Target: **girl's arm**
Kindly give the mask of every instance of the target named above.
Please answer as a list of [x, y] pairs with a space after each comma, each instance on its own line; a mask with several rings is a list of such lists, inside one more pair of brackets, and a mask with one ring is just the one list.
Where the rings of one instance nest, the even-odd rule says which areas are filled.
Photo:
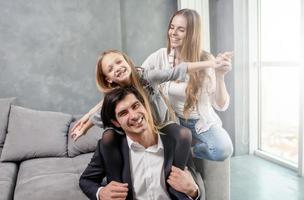
[[188, 62], [187, 65], [188, 65], [187, 70], [188, 73], [194, 72], [209, 68], [216, 68], [220, 66], [218, 65], [216, 60], [209, 60], [207, 61], [192, 62]]
[[70, 133], [74, 141], [82, 135], [86, 133], [94, 124], [93, 123], [90, 119], [90, 117], [100, 109], [102, 105], [103, 101], [102, 99], [97, 105], [96, 105], [87, 113], [80, 119], [78, 120], [72, 128]]
[[78, 129], [81, 129], [84, 124], [89, 120], [90, 116], [91, 116], [101, 108], [103, 101], [102, 99], [99, 103], [94, 106], [91, 110], [78, 120], [76, 124], [72, 127], [71, 132], [71, 134], [74, 130]]
[[205, 61], [193, 62], [181, 63], [172, 68], [168, 66], [161, 70], [156, 68], [152, 69], [144, 69], [143, 76], [143, 78], [147, 80], [149, 82], [154, 84], [158, 84], [169, 81], [173, 81], [177, 80], [182, 82], [185, 81], [186, 75], [188, 73], [190, 73], [209, 68], [215, 68], [220, 67], [216, 60], [211, 60]]
[[94, 124], [89, 120], [83, 124], [81, 128], [77, 129], [75, 129], [72, 133], [71, 131], [71, 136], [75, 142], [79, 137], [80, 137], [85, 134], [86, 134], [86, 133], [90, 128], [94, 126]]
[[101, 106], [102, 108], [103, 100], [102, 100], [92, 108], [87, 114], [89, 114], [89, 116], [93, 115], [95, 113], [99, 110], [100, 110]]
[[219, 71], [223, 71], [223, 67], [227, 67], [232, 65], [231, 64], [232, 52], [226, 52], [222, 54], [219, 54], [215, 59], [214, 56], [212, 54], [208, 54], [209, 59], [205, 61], [195, 62], [188, 62], [188, 73], [194, 72], [209, 68], [212, 68], [219, 72]]

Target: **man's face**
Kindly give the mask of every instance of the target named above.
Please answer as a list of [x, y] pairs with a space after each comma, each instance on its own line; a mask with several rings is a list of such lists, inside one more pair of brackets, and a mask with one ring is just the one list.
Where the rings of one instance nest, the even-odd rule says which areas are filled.
[[116, 120], [112, 121], [117, 127], [121, 127], [124, 131], [126, 134], [133, 135], [138, 135], [142, 133], [148, 129], [147, 118], [147, 112], [145, 108], [141, 102], [136, 98], [134, 94], [129, 94], [123, 99], [117, 103], [115, 110]]

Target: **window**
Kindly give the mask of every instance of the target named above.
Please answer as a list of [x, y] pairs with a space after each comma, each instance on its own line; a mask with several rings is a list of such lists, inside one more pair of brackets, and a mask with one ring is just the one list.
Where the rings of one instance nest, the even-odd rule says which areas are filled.
[[[236, 71], [235, 75], [236, 87], [235, 95], [236, 103], [236, 115], [240, 115], [235, 119], [241, 119], [239, 123], [236, 122], [236, 132], [247, 130], [250, 134], [250, 152], [294, 169], [299, 170], [299, 174], [303, 175], [303, 129], [304, 75], [303, 56], [304, 16], [303, 11], [304, 3], [300, 0], [253, 0], [244, 1], [236, 0], [234, 3], [235, 21], [235, 51]], [[248, 90], [248, 99], [242, 100], [242, 94], [247, 96], [246, 91]], [[241, 113], [245, 108], [247, 115]], [[243, 83], [241, 87], [236, 84]], [[243, 106], [241, 110], [237, 108]], [[241, 32], [237, 30], [244, 30]]]
[[301, 56], [300, 40], [301, 0], [286, 1], [282, 0], [265, 0], [260, 2], [260, 21], [259, 25], [260, 29], [260, 64], [259, 68], [260, 78], [259, 86], [260, 90], [260, 99], [259, 104], [260, 120], [259, 142], [258, 149], [271, 154], [296, 165], [298, 164], [299, 120], [300, 78], [300, 54]]

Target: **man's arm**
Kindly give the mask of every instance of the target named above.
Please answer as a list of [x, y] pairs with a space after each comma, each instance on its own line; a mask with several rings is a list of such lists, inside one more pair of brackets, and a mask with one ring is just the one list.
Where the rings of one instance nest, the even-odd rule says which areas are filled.
[[90, 162], [85, 170], [82, 174], [79, 181], [79, 185], [83, 192], [91, 199], [95, 200], [99, 200], [106, 199], [110, 197], [120, 198], [125, 199], [128, 193], [128, 184], [126, 183], [121, 183], [113, 181], [112, 180], [109, 184], [103, 185], [101, 185], [101, 183], [106, 174], [102, 152], [101, 146], [102, 144], [100, 139], [98, 143], [97, 147], [93, 156]]
[[188, 171], [187, 166], [185, 170], [182, 170], [179, 168], [172, 166], [171, 171], [171, 172], [167, 181], [171, 187], [172, 187], [177, 191], [185, 194], [193, 199], [198, 199], [199, 194], [199, 189], [196, 183], [193, 178], [191, 173]]
[[188, 160], [187, 166], [192, 176], [192, 177], [197, 185], [199, 190], [200, 194], [198, 199], [204, 200], [206, 198], [205, 195], [205, 189], [203, 180], [201, 174], [196, 170], [193, 160], [192, 155]]
[[126, 183], [122, 183], [114, 181], [111, 181], [111, 182], [104, 187], [102, 187], [99, 191], [98, 189], [98, 194], [96, 194], [97, 200], [101, 200], [116, 199], [126, 199], [126, 198], [128, 194], [128, 184]]
[[99, 139], [97, 147], [93, 156], [90, 162], [85, 170], [82, 174], [79, 181], [79, 185], [83, 192], [91, 199], [96, 199], [96, 195], [97, 191], [101, 185], [100, 183], [101, 183], [106, 174], [105, 168], [100, 146], [101, 145], [101, 141]]
[[192, 158], [189, 158], [188, 162], [187, 163], [187, 169], [183, 170], [173, 166], [169, 177], [167, 181], [171, 187], [172, 187], [177, 191], [185, 194], [193, 199], [205, 199], [205, 193], [204, 184], [201, 176], [199, 172], [196, 171]]

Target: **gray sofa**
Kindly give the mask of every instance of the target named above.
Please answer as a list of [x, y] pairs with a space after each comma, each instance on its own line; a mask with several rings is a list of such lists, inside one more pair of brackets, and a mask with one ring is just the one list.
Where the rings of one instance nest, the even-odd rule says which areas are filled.
[[[74, 122], [75, 118], [71, 115], [57, 112], [43, 111], [39, 111], [12, 105], [13, 98], [0, 99], [0, 172], [0, 200], [36, 200], [44, 199], [55, 200], [74, 199], [76, 200], [87, 199], [80, 189], [78, 183], [80, 175], [90, 161], [98, 140], [101, 136], [102, 130], [96, 127], [91, 128], [86, 135], [73, 142], [68, 133]], [[194, 160], [202, 175], [204, 181], [206, 196], [206, 200], [229, 200], [229, 158], [224, 162], [213, 162], [202, 160]]]

